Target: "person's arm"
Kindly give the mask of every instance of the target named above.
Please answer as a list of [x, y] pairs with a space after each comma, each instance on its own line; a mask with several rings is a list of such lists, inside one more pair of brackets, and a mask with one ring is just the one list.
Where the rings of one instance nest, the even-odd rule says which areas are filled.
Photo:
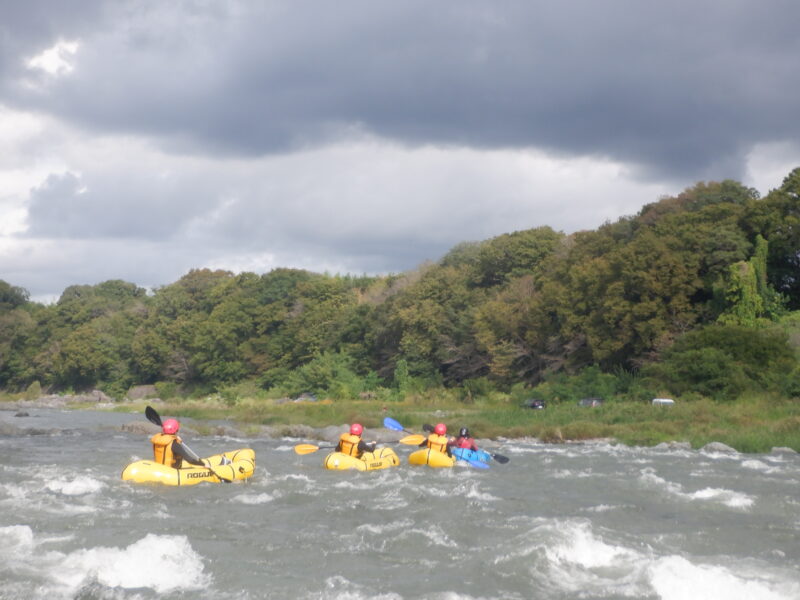
[[358, 450], [362, 452], [374, 452], [377, 442], [373, 441], [368, 443], [360, 439], [358, 446]]
[[181, 442], [174, 440], [172, 444], [172, 453], [179, 456], [184, 460], [193, 465], [200, 466], [206, 466], [197, 455]]

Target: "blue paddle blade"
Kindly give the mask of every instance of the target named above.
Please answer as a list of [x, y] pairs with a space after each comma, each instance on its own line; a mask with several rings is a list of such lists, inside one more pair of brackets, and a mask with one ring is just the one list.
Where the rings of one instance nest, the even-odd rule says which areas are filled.
[[404, 429], [402, 425], [398, 422], [390, 417], [386, 417], [383, 422], [385, 428], [397, 431], [403, 431]]

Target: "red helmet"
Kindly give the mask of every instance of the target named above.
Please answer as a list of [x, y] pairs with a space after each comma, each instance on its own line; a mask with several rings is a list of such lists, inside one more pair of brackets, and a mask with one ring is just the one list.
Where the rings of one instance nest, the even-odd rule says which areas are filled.
[[362, 425], [357, 423], [355, 423], [351, 425], [350, 430], [350, 434], [360, 436], [362, 435], [363, 429]]
[[446, 435], [447, 431], [446, 425], [442, 423], [439, 423], [435, 425], [434, 429], [434, 433], [441, 436]]
[[170, 418], [165, 420], [162, 425], [162, 429], [163, 433], [168, 434], [173, 434], [177, 433], [180, 427], [179, 422], [175, 419]]

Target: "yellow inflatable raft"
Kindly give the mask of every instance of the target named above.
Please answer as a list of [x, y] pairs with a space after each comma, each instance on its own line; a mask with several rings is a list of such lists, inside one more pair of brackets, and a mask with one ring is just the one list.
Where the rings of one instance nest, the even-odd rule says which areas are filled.
[[409, 455], [409, 463], [413, 465], [427, 465], [433, 467], [452, 467], [454, 464], [456, 459], [447, 455], [447, 454], [434, 450], [425, 448], [414, 452]]
[[355, 457], [339, 452], [334, 452], [326, 456], [324, 463], [325, 469], [340, 470], [356, 469], [360, 471], [377, 470], [399, 465], [399, 458], [393, 449], [386, 447], [382, 448], [378, 448], [373, 452], [364, 452], [360, 458]]
[[122, 480], [138, 483], [157, 483], [175, 486], [195, 485], [204, 482], [219, 483], [225, 481], [245, 480], [252, 476], [255, 468], [255, 452], [250, 448], [232, 451], [202, 459], [210, 467], [203, 467], [187, 464], [177, 469], [149, 460], [140, 460], [127, 465], [122, 473]]

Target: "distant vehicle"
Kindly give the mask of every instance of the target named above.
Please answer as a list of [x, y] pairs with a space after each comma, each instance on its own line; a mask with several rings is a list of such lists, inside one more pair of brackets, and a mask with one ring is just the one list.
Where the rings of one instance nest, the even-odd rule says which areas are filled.
[[581, 399], [578, 403], [579, 406], [586, 407], [596, 407], [602, 405], [604, 401], [602, 398], [587, 398]]
[[524, 401], [522, 405], [524, 407], [532, 409], [545, 409], [546, 405], [545, 401], [540, 399], [529, 399]]
[[657, 406], [671, 406], [675, 404], [674, 400], [667, 398], [656, 398], [652, 400], [652, 405]]

